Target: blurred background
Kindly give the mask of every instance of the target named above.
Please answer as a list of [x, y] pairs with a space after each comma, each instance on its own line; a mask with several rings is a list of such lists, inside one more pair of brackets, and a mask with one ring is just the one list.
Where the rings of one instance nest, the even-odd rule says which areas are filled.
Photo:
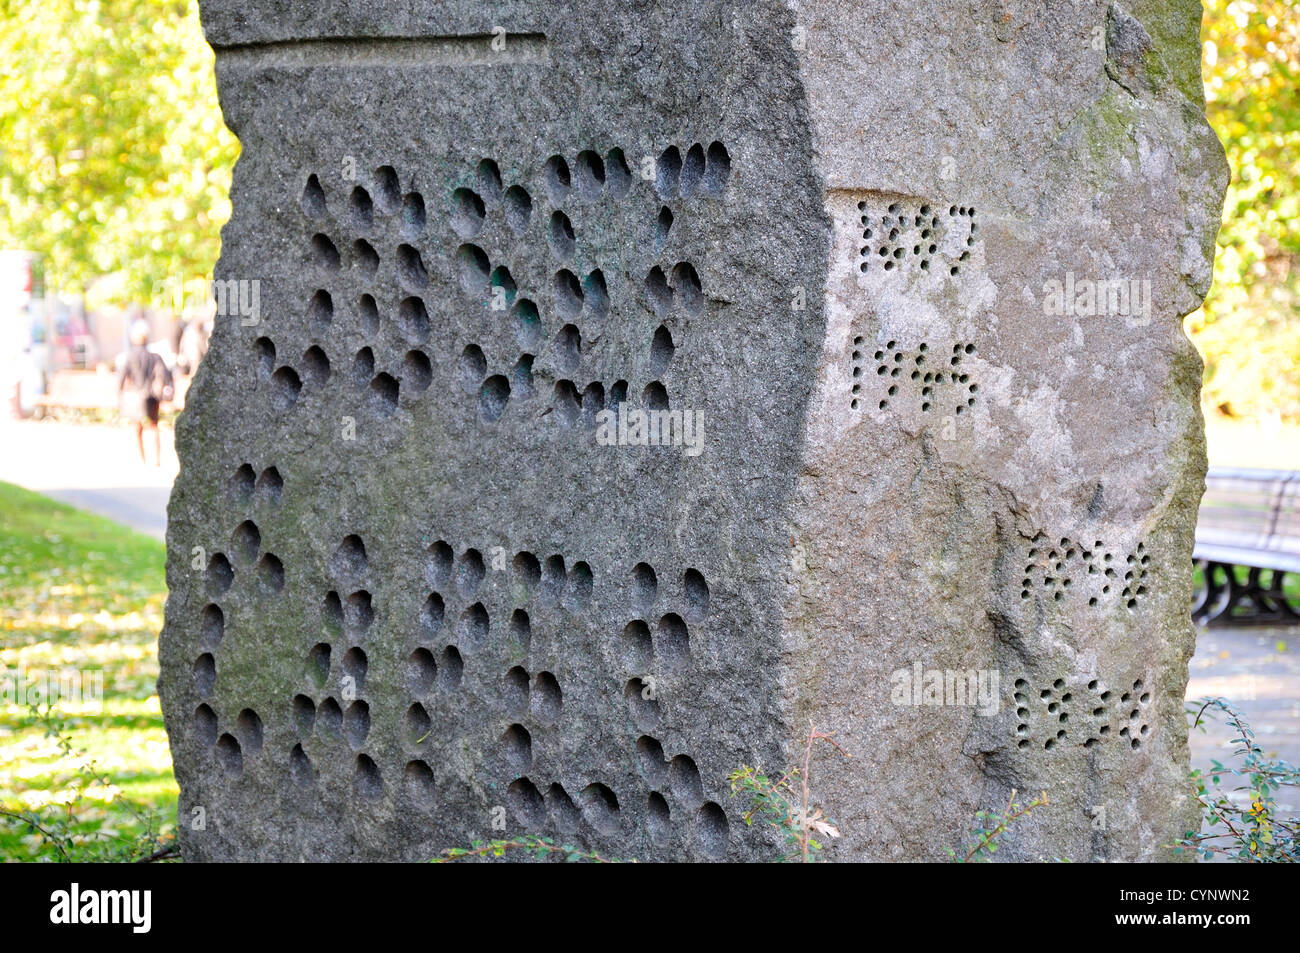
[[[0, 416], [0, 853], [6, 859], [169, 856], [176, 793], [154, 688], [157, 632], [161, 624], [166, 499], [176, 468], [170, 428], [206, 347], [214, 309], [207, 286], [218, 254], [238, 144], [221, 121], [208, 49], [193, 0], [0, 0], [0, 390], [6, 405]], [[1300, 11], [1295, 0], [1205, 0], [1202, 39], [1206, 107], [1232, 167], [1211, 294], [1185, 326], [1205, 362], [1203, 402], [1212, 465], [1300, 470], [1300, 75]], [[1262, 746], [1296, 760], [1300, 750], [1300, 670], [1294, 662], [1294, 624], [1202, 629], [1189, 694], [1233, 695], [1255, 717]], [[1195, 738], [1193, 759], [1206, 770], [1230, 748], [1230, 731]], [[132, 388], [144, 394], [144, 403], [127, 407]]]

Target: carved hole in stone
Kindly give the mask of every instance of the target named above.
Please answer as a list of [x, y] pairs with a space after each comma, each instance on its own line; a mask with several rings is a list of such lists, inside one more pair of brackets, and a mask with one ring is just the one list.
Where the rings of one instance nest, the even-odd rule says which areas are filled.
[[316, 266], [330, 272], [336, 272], [340, 270], [341, 264], [340, 254], [332, 239], [321, 233], [316, 233], [311, 240], [312, 255]]
[[713, 197], [720, 197], [725, 190], [730, 175], [731, 167], [730, 157], [727, 150], [722, 143], [715, 141], [708, 146], [706, 167], [702, 184], [702, 190], [707, 194]]
[[247, 750], [251, 755], [255, 755], [262, 749], [264, 732], [261, 719], [253, 709], [245, 708], [239, 713], [236, 723], [236, 732], [243, 748]]
[[553, 724], [560, 716], [562, 708], [562, 695], [558, 681], [552, 673], [544, 671], [535, 676], [530, 695], [530, 710], [540, 723], [546, 725]]
[[657, 630], [655, 640], [655, 653], [668, 667], [679, 667], [687, 661], [689, 656], [689, 639], [687, 626], [680, 616], [674, 613], [668, 613], [661, 618]]
[[290, 754], [290, 771], [291, 779], [297, 786], [308, 787], [315, 782], [315, 770], [309, 758], [303, 749], [301, 744], [295, 744]]
[[479, 390], [485, 377], [487, 368], [486, 359], [480, 347], [475, 344], [469, 344], [464, 349], [459, 360], [457, 371], [458, 383], [468, 393], [473, 394]]
[[356, 692], [363, 692], [368, 669], [368, 660], [365, 652], [360, 647], [352, 647], [345, 654], [341, 662], [342, 668], [345, 675], [352, 679], [353, 686]]
[[463, 244], [458, 248], [457, 255], [459, 278], [462, 287], [469, 295], [479, 295], [486, 289], [490, 268], [490, 262], [485, 252], [474, 244]]
[[593, 591], [593, 576], [590, 566], [584, 560], [575, 563], [569, 573], [569, 589], [565, 606], [572, 612], [579, 612], [586, 608], [591, 602]]
[[562, 211], [557, 210], [551, 215], [549, 234], [549, 242], [554, 254], [562, 260], [566, 260], [572, 257], [576, 250], [576, 242], [573, 227], [567, 215]]
[[515, 233], [522, 233], [527, 229], [531, 217], [533, 205], [531, 197], [524, 187], [514, 185], [506, 191], [504, 197], [504, 207], [507, 226]]
[[404, 730], [408, 744], [413, 747], [417, 747], [427, 739], [432, 729], [432, 720], [426, 708], [420, 702], [415, 702], [408, 709], [404, 717]]
[[541, 576], [541, 566], [536, 556], [530, 552], [522, 551], [516, 554], [512, 563], [513, 570], [520, 582], [530, 590], [540, 582]]
[[693, 759], [685, 755], [678, 755], [672, 759], [668, 770], [670, 788], [675, 798], [685, 807], [692, 808], [702, 803], [704, 798], [701, 778]]
[[228, 591], [233, 583], [234, 575], [234, 570], [226, 556], [219, 552], [213, 554], [210, 558], [206, 573], [206, 581], [209, 594], [214, 597], [219, 596]]
[[652, 788], [658, 788], [662, 786], [667, 776], [667, 767], [662, 746], [658, 740], [647, 735], [643, 735], [638, 739], [637, 744], [638, 757], [642, 773], [648, 786]]
[[399, 395], [399, 385], [397, 380], [387, 373], [381, 372], [372, 379], [369, 389], [369, 401], [371, 409], [379, 416], [388, 416], [396, 409]]
[[577, 830], [581, 822], [581, 813], [579, 809], [565, 790], [559, 783], [553, 783], [547, 791], [546, 800], [549, 813], [557, 828], [563, 833], [571, 833]]
[[578, 328], [571, 324], [566, 324], [555, 337], [553, 346], [555, 363], [563, 372], [571, 372], [576, 369], [580, 361], [581, 345], [581, 337]]
[[522, 650], [526, 652], [530, 646], [531, 636], [530, 620], [527, 612], [522, 609], [515, 609], [512, 613], [509, 624], [509, 630], [512, 638]]
[[373, 622], [374, 615], [371, 594], [365, 590], [358, 590], [350, 595], [344, 607], [344, 631], [355, 637], [363, 636]]
[[428, 547], [425, 575], [431, 585], [439, 587], [444, 586], [451, 581], [454, 558], [452, 547], [446, 541], [438, 540]]
[[267, 552], [258, 563], [256, 569], [260, 583], [268, 592], [279, 592], [283, 590], [285, 582], [285, 573], [282, 561], [275, 555]]
[[242, 775], [243, 765], [243, 756], [239, 741], [232, 735], [228, 733], [221, 735], [216, 744], [216, 751], [218, 762], [224, 774], [231, 778], [238, 778]]
[[429, 357], [421, 350], [411, 350], [403, 357], [402, 374], [401, 379], [411, 393], [421, 393], [428, 389], [432, 381], [432, 367]]
[[579, 197], [585, 202], [593, 202], [600, 199], [604, 189], [606, 177], [604, 162], [596, 151], [584, 150], [578, 154], [575, 165], [574, 184]]
[[615, 147], [608, 151], [605, 162], [607, 187], [612, 198], [616, 200], [622, 200], [630, 192], [633, 182], [633, 177], [623, 152], [620, 148]]
[[462, 596], [470, 596], [475, 593], [484, 580], [486, 573], [486, 568], [481, 554], [478, 550], [472, 548], [465, 550], [458, 563], [457, 587]]
[[657, 595], [657, 577], [653, 569], [649, 564], [642, 562], [635, 565], [632, 570], [633, 603], [641, 610], [649, 609], [653, 604]]
[[408, 244], [400, 244], [397, 249], [397, 258], [399, 282], [409, 291], [418, 291], [428, 286], [429, 282], [429, 277], [419, 253], [414, 247]]
[[215, 651], [224, 637], [224, 627], [225, 623], [223, 610], [215, 604], [209, 604], [204, 607], [201, 620], [199, 644], [200, 648], [207, 651]]
[[370, 717], [368, 704], [364, 701], [359, 699], [351, 703], [344, 714], [344, 734], [350, 746], [355, 750], [363, 746], [370, 729]]
[[332, 321], [334, 310], [331, 294], [324, 290], [317, 290], [310, 301], [308, 310], [309, 320], [315, 329], [319, 332], [329, 327]]
[[589, 384], [584, 390], [581, 396], [581, 413], [583, 425], [588, 428], [593, 428], [597, 426], [597, 415], [605, 408], [605, 393], [603, 385], [597, 381]]
[[513, 771], [520, 772], [528, 770], [532, 762], [532, 749], [531, 736], [525, 727], [519, 724], [511, 724], [503, 735], [501, 741], [504, 755], [507, 763]]
[[273, 408], [278, 411], [286, 411], [292, 407], [298, 398], [302, 385], [298, 374], [290, 366], [281, 366], [270, 377], [270, 401]]
[[376, 801], [382, 799], [384, 792], [384, 786], [380, 770], [376, 763], [366, 754], [357, 755], [354, 779], [355, 789], [359, 796], [370, 801]]
[[635, 725], [643, 732], [653, 731], [658, 725], [659, 717], [658, 701], [653, 691], [638, 677], [629, 680], [625, 688], [625, 697]]
[[542, 595], [544, 602], [550, 605], [558, 605], [563, 594], [567, 576], [564, 560], [562, 556], [556, 554], [547, 558], [544, 566], [542, 580]]
[[604, 274], [599, 268], [589, 273], [583, 281], [585, 304], [589, 317], [597, 321], [604, 320], [608, 315], [610, 308], [610, 300]]
[[363, 347], [354, 355], [352, 377], [354, 386], [363, 388], [370, 380], [374, 371], [374, 355], [371, 347]]
[[305, 673], [308, 680], [318, 690], [324, 687], [329, 677], [331, 658], [331, 646], [327, 643], [322, 642], [315, 645], [310, 651], [307, 658]]
[[656, 167], [655, 188], [659, 196], [664, 199], [670, 199], [677, 195], [682, 165], [682, 160], [680, 152], [676, 146], [669, 146], [662, 152], [657, 161]]
[[342, 732], [343, 712], [336, 699], [328, 697], [319, 706], [317, 712], [317, 725], [321, 733], [326, 737], [333, 740], [340, 739]]
[[660, 325], [654, 333], [651, 345], [650, 372], [653, 377], [658, 378], [665, 372], [675, 352], [675, 346], [671, 334], [665, 325]]
[[702, 853], [711, 858], [717, 859], [725, 855], [727, 849], [729, 836], [729, 825], [725, 813], [719, 805], [709, 801], [698, 810], [695, 820], [695, 834], [697, 843]]
[[630, 622], [625, 626], [623, 634], [623, 643], [625, 663], [631, 671], [647, 671], [653, 661], [653, 644], [649, 626], [642, 620], [638, 619]]
[[455, 646], [446, 646], [440, 656], [438, 667], [438, 681], [440, 689], [444, 691], [452, 691], [459, 687], [463, 676], [464, 664], [460, 653]]
[[619, 826], [619, 805], [613, 791], [603, 784], [595, 783], [583, 789], [580, 795], [583, 816], [589, 825], [602, 835], [610, 836], [618, 832]]
[[210, 747], [216, 743], [218, 726], [217, 716], [212, 708], [206, 704], [199, 704], [195, 710], [195, 736], [198, 743], [204, 747]]
[[376, 205], [382, 213], [389, 214], [396, 210], [399, 204], [401, 195], [398, 175], [393, 167], [385, 165], [375, 170]]
[[522, 666], [514, 666], [505, 674], [503, 689], [504, 701], [507, 714], [513, 716], [520, 716], [529, 709], [529, 677], [527, 672]]
[[408, 296], [400, 302], [398, 312], [398, 329], [400, 334], [408, 343], [417, 344], [424, 342], [430, 334], [431, 324], [425, 304], [421, 298], [414, 296]]
[[421, 608], [418, 621], [421, 632], [426, 636], [436, 633], [441, 627], [444, 621], [445, 613], [445, 602], [439, 593], [435, 592], [429, 595]]
[[541, 321], [535, 303], [527, 299], [522, 299], [516, 302], [513, 312], [515, 323], [515, 334], [516, 340], [521, 347], [531, 349], [535, 347], [540, 338], [541, 332]]
[[419, 760], [413, 760], [407, 763], [404, 774], [404, 784], [409, 797], [418, 804], [426, 806], [432, 804], [435, 798], [435, 777], [432, 769], [426, 762]]
[[651, 381], [643, 391], [643, 403], [647, 409], [665, 411], [669, 409], [669, 400], [665, 386], [659, 381]]
[[323, 349], [314, 344], [302, 355], [303, 375], [307, 382], [314, 386], [321, 386], [328, 380], [330, 373], [330, 362]]
[[560, 380], [555, 384], [553, 400], [558, 420], [562, 425], [567, 427], [575, 424], [580, 416], [580, 396], [574, 383], [570, 380]]
[[419, 697], [427, 695], [432, 689], [438, 674], [438, 667], [433, 655], [428, 649], [421, 647], [413, 651], [407, 660], [407, 686], [411, 695]]
[[517, 291], [517, 286], [508, 268], [504, 266], [499, 266], [490, 273], [489, 280], [492, 293], [492, 310], [503, 310], [514, 302]]
[[679, 188], [682, 198], [692, 198], [698, 193], [701, 187], [705, 170], [705, 154], [702, 146], [697, 143], [688, 148], [680, 173]]
[[709, 590], [703, 575], [697, 570], [692, 568], [685, 571], [683, 579], [683, 585], [687, 603], [687, 616], [690, 621], [695, 622], [701, 621], [708, 613], [709, 601]]
[[460, 238], [473, 238], [480, 233], [484, 225], [486, 212], [483, 199], [473, 190], [466, 188], [457, 188], [452, 195], [452, 211], [449, 223]]
[[239, 504], [245, 504], [253, 495], [255, 475], [252, 466], [246, 463], [240, 466], [232, 476], [227, 486], [228, 495], [232, 503]]
[[676, 295], [680, 301], [684, 310], [693, 315], [698, 315], [704, 310], [704, 299], [699, 278], [693, 266], [687, 262], [680, 262], [673, 268], [672, 285]]
[[665, 315], [672, 309], [674, 290], [669, 287], [667, 279], [661, 268], [656, 265], [649, 270], [645, 282], [645, 289], [652, 311], [657, 315]]
[[374, 203], [368, 191], [363, 187], [358, 185], [352, 189], [349, 198], [349, 218], [354, 229], [364, 232], [369, 232], [373, 228], [374, 214]]
[[571, 188], [571, 181], [569, 169], [567, 162], [562, 156], [554, 155], [546, 160], [543, 176], [548, 199], [553, 206], [560, 206], [568, 194]]
[[562, 269], [555, 273], [553, 285], [553, 295], [556, 311], [563, 317], [570, 319], [576, 319], [581, 313], [584, 301], [584, 293], [578, 278], [570, 270]]
[[317, 175], [313, 173], [309, 175], [300, 201], [301, 208], [307, 217], [318, 220], [324, 218], [327, 213], [327, 205], [325, 196]]
[[660, 211], [654, 227], [654, 241], [656, 250], [662, 250], [666, 245], [673, 223], [673, 216], [671, 211], [667, 206], [663, 206]]
[[293, 700], [293, 714], [296, 730], [299, 736], [304, 737], [310, 734], [314, 726], [316, 715], [316, 709], [314, 701], [308, 696], [304, 694], [297, 694]]
[[217, 673], [214, 656], [209, 653], [203, 653], [196, 660], [193, 666], [193, 675], [197, 694], [202, 698], [210, 698], [215, 690]]
[[535, 393], [535, 389], [532, 370], [535, 355], [522, 353], [511, 372], [510, 385], [513, 393], [517, 394], [520, 400], [529, 400]]
[[507, 800], [512, 812], [519, 823], [528, 830], [538, 830], [545, 824], [546, 812], [544, 799], [531, 780], [526, 777], [521, 777], [512, 782], [507, 789]]
[[509, 401], [510, 395], [510, 382], [504, 375], [497, 374], [490, 377], [485, 380], [480, 391], [480, 408], [483, 418], [489, 422], [495, 422], [501, 417]]
[[668, 804], [662, 794], [652, 791], [648, 796], [646, 814], [646, 829], [651, 841], [657, 845], [663, 845], [668, 841], [670, 834], [670, 812]]

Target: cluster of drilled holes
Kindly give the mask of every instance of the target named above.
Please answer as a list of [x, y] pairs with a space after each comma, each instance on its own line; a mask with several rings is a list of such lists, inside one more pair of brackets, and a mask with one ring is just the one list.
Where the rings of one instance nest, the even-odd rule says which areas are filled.
[[[1029, 599], [1038, 584], [1053, 601], [1061, 602], [1074, 587], [1076, 574], [1100, 577], [1100, 596], [1095, 585], [1088, 599], [1089, 606], [1098, 607], [1102, 598], [1109, 595], [1120, 578], [1113, 553], [1105, 548], [1102, 540], [1095, 540], [1090, 547], [1086, 542], [1063, 537], [1055, 547], [1041, 533], [1027, 552], [1027, 563], [1022, 581], [1021, 599]], [[1135, 553], [1126, 556], [1127, 567], [1123, 575], [1124, 586], [1119, 597], [1122, 604], [1131, 610], [1137, 607], [1139, 598], [1147, 593], [1146, 581], [1150, 559], [1143, 542], [1138, 542]]]
[[[400, 210], [402, 217], [400, 225], [403, 234], [411, 238], [421, 233], [425, 225], [425, 214], [423, 198], [418, 192], [401, 193], [399, 178], [393, 166], [381, 166], [375, 170], [372, 183], [374, 195], [362, 185], [352, 186], [347, 197], [346, 221], [355, 232], [369, 232], [374, 229], [376, 211], [383, 215], [392, 215]], [[308, 176], [299, 203], [305, 215], [313, 221], [324, 222], [329, 216], [328, 203], [318, 175], [313, 173]]]
[[695, 834], [697, 845], [707, 856], [716, 858], [725, 854], [729, 832], [725, 814], [716, 802], [706, 802], [700, 773], [692, 758], [683, 754], [667, 761], [661, 742], [649, 735], [642, 735], [636, 742], [638, 759], [644, 780], [651, 791], [647, 802], [646, 829], [651, 841], [657, 845], [665, 844], [670, 836], [671, 810], [662, 789], [667, 788], [683, 812], [695, 812]]
[[610, 310], [610, 298], [605, 277], [602, 270], [596, 268], [581, 279], [573, 272], [566, 268], [561, 268], [554, 273], [552, 284], [552, 299], [556, 314], [565, 320], [574, 321], [584, 317], [597, 322], [606, 319]]
[[[498, 421], [505, 411], [512, 394], [511, 378], [499, 373], [490, 374], [483, 350], [474, 342], [464, 348], [457, 364], [456, 376], [459, 384], [465, 392], [478, 398], [480, 416], [489, 423]], [[518, 363], [512, 373], [515, 383], [525, 395], [531, 391], [531, 355], [526, 355], [529, 361]]]
[[520, 233], [526, 230], [531, 219], [533, 208], [532, 196], [523, 186], [516, 184], [504, 188], [499, 168], [494, 159], [484, 158], [477, 164], [472, 183], [456, 188], [452, 193], [449, 223], [454, 233], [462, 239], [475, 238], [486, 226], [488, 214], [494, 209], [500, 207], [507, 227], [513, 232]]
[[544, 190], [551, 205], [557, 208], [561, 206], [572, 196], [580, 202], [589, 203], [600, 201], [607, 196], [615, 200], [621, 200], [629, 194], [633, 181], [632, 174], [622, 150], [616, 147], [609, 150], [604, 157], [594, 150], [584, 150], [578, 153], [572, 166], [564, 156], [557, 154], [550, 156], [544, 164], [542, 172]]
[[260, 717], [252, 708], [245, 708], [238, 714], [233, 731], [220, 733], [218, 717], [212, 707], [206, 703], [201, 703], [195, 708], [194, 737], [200, 746], [211, 749], [223, 774], [233, 780], [242, 776], [245, 756], [256, 757], [263, 748], [264, 730]]
[[257, 473], [250, 464], [244, 463], [237, 468], [228, 483], [228, 492], [231, 503], [237, 506], [246, 506], [251, 503], [262, 502], [273, 505], [280, 503], [283, 490], [283, 479], [276, 467], [270, 466]]
[[952, 206], [946, 222], [938, 210], [927, 204], [904, 208], [904, 203], [894, 202], [879, 217], [873, 214], [865, 200], [857, 204], [860, 218], [862, 244], [859, 249], [859, 270], [865, 274], [877, 266], [887, 272], [900, 269], [909, 262], [916, 261], [922, 271], [930, 271], [935, 256], [939, 254], [947, 232], [954, 224], [951, 220], [959, 217], [967, 221], [968, 228], [963, 247], [949, 268], [950, 275], [956, 276], [960, 271], [960, 263], [966, 261], [975, 242], [974, 208]]
[[667, 316], [677, 305], [689, 315], [699, 315], [704, 311], [705, 299], [699, 277], [693, 265], [688, 262], [678, 262], [667, 274], [660, 265], [653, 266], [647, 274], [644, 284], [645, 291], [652, 311], [658, 316]]
[[[1023, 750], [1032, 746], [1030, 721], [1037, 720], [1043, 749], [1049, 750], [1066, 741], [1070, 731], [1072, 707], [1079, 708], [1075, 735], [1084, 737], [1082, 744], [1086, 748], [1094, 748], [1112, 733], [1112, 726], [1117, 720], [1120, 726], [1117, 736], [1135, 750], [1141, 747], [1141, 741], [1150, 731], [1150, 726], [1143, 716], [1152, 699], [1140, 678], [1134, 681], [1131, 689], [1117, 695], [1095, 678], [1087, 683], [1087, 697], [1077, 701], [1062, 678], [1034, 693], [1028, 680], [1016, 679], [1014, 697], [1018, 724], [1016, 729], [1017, 747]], [[1035, 705], [1041, 710], [1035, 716], [1030, 708]]]
[[290, 756], [291, 775], [298, 784], [308, 785], [314, 782], [316, 773], [302, 743], [314, 735], [330, 743], [344, 743], [357, 754], [353, 780], [358, 793], [367, 798], [377, 798], [383, 795], [382, 777], [372, 759], [362, 751], [369, 736], [371, 725], [370, 705], [360, 695], [365, 686], [368, 669], [368, 659], [365, 650], [355, 645], [347, 650], [340, 661], [339, 697], [329, 693], [318, 704], [313, 696], [323, 693], [330, 683], [333, 651], [330, 642], [320, 642], [308, 652], [304, 666], [304, 676], [308, 690], [295, 695], [292, 701], [294, 727], [299, 739]]
[[[627, 400], [628, 384], [625, 380], [616, 381], [607, 392], [603, 383], [599, 381], [591, 382], [580, 389], [578, 384], [568, 378], [557, 381], [552, 391], [551, 408], [558, 423], [565, 428], [580, 425], [588, 430], [598, 426], [598, 415], [605, 409], [617, 411], [618, 407]], [[643, 392], [643, 401], [648, 409], [667, 409], [668, 401], [667, 392], [660, 381], [652, 381]]]
[[698, 198], [718, 198], [724, 193], [730, 174], [730, 157], [724, 145], [716, 140], [706, 148], [697, 143], [689, 147], [684, 158], [677, 146], [672, 145], [663, 150], [655, 165], [655, 190], [661, 199], [668, 200], [679, 197], [685, 199]]
[[[959, 342], [954, 344], [945, 367], [942, 356], [935, 359], [927, 342], [921, 342], [914, 351], [906, 351], [898, 347], [898, 342], [891, 340], [871, 354], [876, 374], [885, 390], [876, 407], [884, 411], [906, 386], [910, 395], [919, 401], [921, 411], [927, 413], [934, 409], [942, 396], [952, 398], [954, 414], [960, 415], [975, 404], [978, 385], [961, 367], [964, 357], [975, 353], [976, 347], [971, 343]], [[854, 337], [850, 363], [850, 407], [856, 411], [861, 406], [867, 363], [865, 338], [860, 335]]]
[[630, 575], [631, 603], [639, 617], [626, 624], [623, 633], [623, 651], [628, 668], [635, 671], [647, 672], [656, 660], [669, 669], [681, 666], [689, 660], [690, 644], [688, 622], [693, 624], [703, 621], [709, 609], [709, 589], [703, 574], [693, 568], [686, 569], [682, 578], [682, 590], [684, 597], [684, 610], [682, 616], [675, 612], [663, 613], [653, 631], [646, 620], [652, 613], [658, 599], [658, 581], [656, 572], [648, 563], [642, 562], [634, 566]]

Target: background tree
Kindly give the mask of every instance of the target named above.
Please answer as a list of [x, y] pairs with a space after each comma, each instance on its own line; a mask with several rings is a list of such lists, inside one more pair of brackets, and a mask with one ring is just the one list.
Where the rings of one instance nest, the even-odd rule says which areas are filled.
[[78, 294], [108, 274], [115, 279], [100, 284], [101, 299], [147, 301], [156, 281], [209, 275], [219, 252], [219, 228], [229, 216], [229, 180], [239, 144], [221, 122], [212, 70], [213, 56], [203, 39], [194, 0], [0, 0], [0, 164], [0, 246], [25, 248], [45, 255], [46, 286], [62, 292]]

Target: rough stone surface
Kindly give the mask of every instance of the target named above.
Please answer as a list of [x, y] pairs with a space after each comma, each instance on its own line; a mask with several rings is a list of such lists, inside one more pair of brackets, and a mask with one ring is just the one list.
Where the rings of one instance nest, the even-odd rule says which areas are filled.
[[[1206, 291], [1226, 164], [1201, 112], [1196, 3], [739, 4], [376, 2], [328, 8], [262, 0], [202, 2], [226, 120], [242, 142], [217, 278], [257, 316], [221, 316], [177, 435], [182, 468], [169, 509], [169, 600], [159, 681], [181, 794], [182, 847], [188, 859], [421, 859], [469, 841], [537, 832], [627, 858], [767, 859], [780, 847], [770, 831], [745, 826], [726, 778], [740, 764], [792, 764], [812, 719], [855, 756], [815, 756], [813, 790], [843, 832], [831, 857], [937, 859], [963, 840], [977, 809], [1002, 807], [1012, 790], [1047, 791], [1052, 804], [1015, 828], [999, 857], [1152, 860], [1193, 823], [1182, 702], [1190, 650], [1190, 544], [1205, 461], [1197, 401], [1200, 365], [1179, 323]], [[703, 449], [602, 445], [600, 410], [662, 408], [703, 414]], [[945, 670], [974, 673], [993, 701], [899, 694]], [[1130, 315], [1082, 294], [1091, 282], [1122, 279], [1137, 292]], [[1074, 305], [1052, 309], [1053, 281]]]

